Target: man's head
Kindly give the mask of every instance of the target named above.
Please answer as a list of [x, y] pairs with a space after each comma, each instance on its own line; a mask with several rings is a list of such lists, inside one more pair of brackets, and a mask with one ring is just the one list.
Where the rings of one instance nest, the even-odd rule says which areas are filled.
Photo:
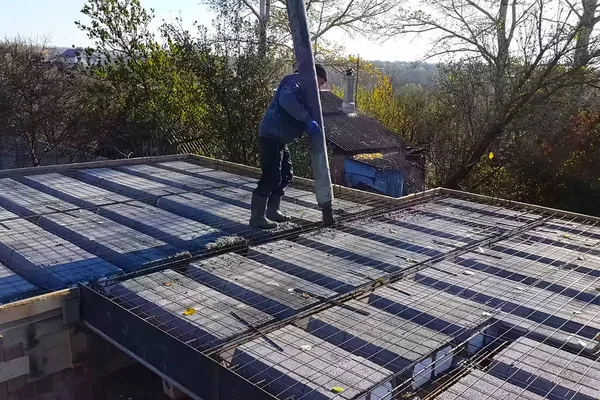
[[319, 87], [320, 87], [327, 82], [327, 72], [325, 68], [322, 64], [316, 62], [315, 66], [317, 77], [317, 79]]

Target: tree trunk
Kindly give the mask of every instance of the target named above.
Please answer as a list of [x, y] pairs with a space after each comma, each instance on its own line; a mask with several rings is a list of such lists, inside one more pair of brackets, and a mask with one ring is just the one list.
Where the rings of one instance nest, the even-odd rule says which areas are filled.
[[586, 66], [589, 62], [589, 47], [591, 34], [595, 26], [598, 21], [595, 16], [598, 5], [598, 0], [582, 0], [583, 9], [579, 24], [579, 29], [577, 33], [575, 56], [574, 57], [574, 63], [575, 67]]
[[496, 30], [498, 51], [495, 62], [495, 78], [494, 76], [495, 105], [497, 110], [503, 109], [502, 104], [503, 106], [506, 90], [506, 69], [509, 56], [509, 48], [510, 44], [506, 32], [507, 17], [508, 11], [509, 0], [501, 0], [496, 26]]
[[260, 57], [265, 57], [267, 53], [268, 49], [268, 26], [270, 17], [271, 5], [271, 0], [260, 0], [260, 9], [258, 25], [259, 33], [259, 39], [258, 52]]
[[258, 53], [260, 57], [265, 57], [267, 53], [267, 33], [262, 23], [259, 22], [259, 36]]
[[494, 140], [501, 136], [505, 129], [497, 127], [488, 131], [474, 146], [467, 161], [451, 176], [443, 183], [443, 186], [452, 189], [459, 189], [460, 183], [466, 179], [472, 170], [485, 154]]

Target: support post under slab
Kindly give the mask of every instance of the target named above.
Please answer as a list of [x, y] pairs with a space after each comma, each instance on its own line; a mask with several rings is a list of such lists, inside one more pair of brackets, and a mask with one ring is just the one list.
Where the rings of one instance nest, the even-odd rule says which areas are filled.
[[287, 8], [296, 57], [298, 71], [305, 89], [305, 104], [311, 116], [322, 128], [322, 135], [311, 136], [312, 167], [317, 201], [323, 212], [323, 220], [326, 226], [334, 223], [332, 209], [333, 194], [331, 178], [327, 155], [327, 151], [324, 131], [322, 111], [314, 61], [311, 38], [308, 25], [304, 0], [287, 0]]

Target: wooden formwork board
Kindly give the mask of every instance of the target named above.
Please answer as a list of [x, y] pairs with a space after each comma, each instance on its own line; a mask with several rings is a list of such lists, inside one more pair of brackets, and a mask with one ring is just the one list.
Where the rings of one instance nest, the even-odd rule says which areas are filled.
[[72, 330], [69, 326], [70, 318], [66, 317], [65, 310], [70, 309], [69, 302], [77, 297], [77, 290], [67, 289], [0, 306], [0, 399], [29, 384], [60, 371], [73, 367], [71, 344]]

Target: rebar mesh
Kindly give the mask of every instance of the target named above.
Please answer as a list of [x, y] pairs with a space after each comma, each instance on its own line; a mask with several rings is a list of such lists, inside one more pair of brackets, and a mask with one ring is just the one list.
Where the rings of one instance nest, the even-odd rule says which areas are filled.
[[210, 356], [279, 399], [426, 399], [598, 398], [600, 367], [597, 363], [600, 322], [600, 228], [594, 218], [586, 221], [565, 213], [528, 209], [515, 205], [443, 195], [418, 196], [405, 203], [338, 189], [335, 227], [322, 228], [320, 211], [308, 186], [288, 189], [283, 209], [294, 217], [293, 222], [272, 233], [248, 228], [249, 200], [256, 181], [245, 171], [219, 167], [219, 162], [203, 165], [180, 161], [23, 176], [0, 181], [0, 293], [12, 293], [10, 299], [38, 290], [49, 290], [83, 281], [131, 313], [200, 352]]

